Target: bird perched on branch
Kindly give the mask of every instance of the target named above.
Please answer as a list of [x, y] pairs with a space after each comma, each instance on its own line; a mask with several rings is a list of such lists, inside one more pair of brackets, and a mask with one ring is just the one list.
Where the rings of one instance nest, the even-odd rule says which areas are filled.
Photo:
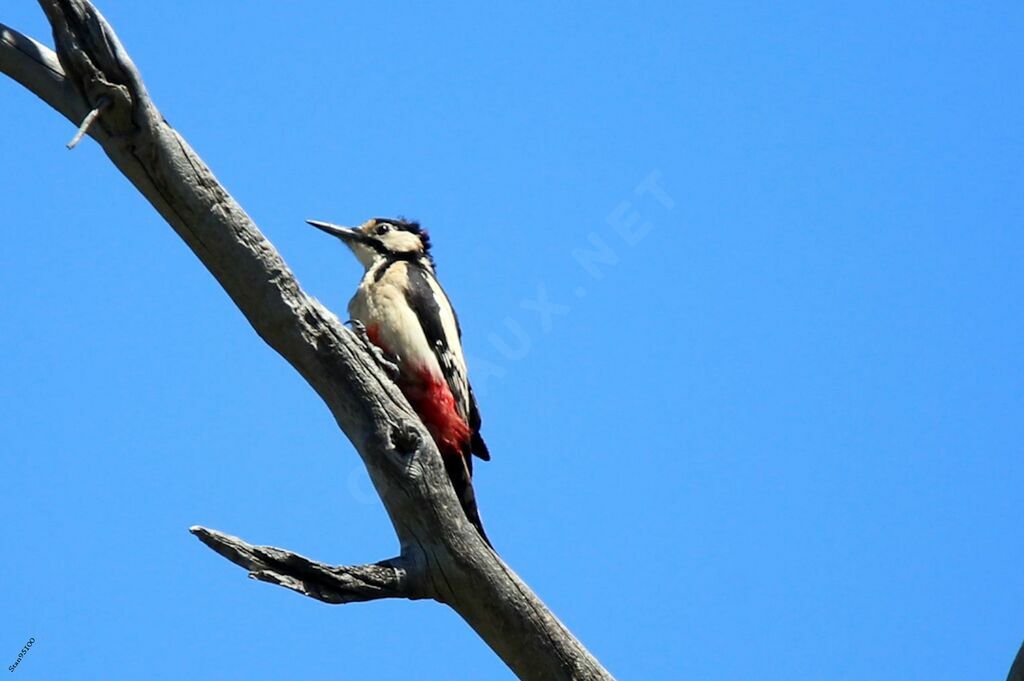
[[476, 401], [469, 383], [461, 343], [461, 332], [456, 315], [435, 274], [428, 233], [418, 223], [399, 219], [372, 218], [355, 229], [312, 220], [306, 222], [344, 241], [366, 270], [348, 309], [356, 330], [384, 355], [381, 360], [424, 423], [440, 451], [447, 473], [466, 516], [489, 545], [478, 512], [472, 481], [472, 455], [489, 461], [489, 451], [480, 434], [481, 421]]

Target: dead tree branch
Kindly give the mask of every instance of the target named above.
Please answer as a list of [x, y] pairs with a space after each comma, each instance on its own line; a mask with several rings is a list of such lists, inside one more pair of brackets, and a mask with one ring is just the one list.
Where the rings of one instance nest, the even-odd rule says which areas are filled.
[[460, 511], [436, 448], [414, 411], [357, 340], [332, 313], [303, 291], [281, 256], [183, 138], [166, 123], [146, 91], [141, 76], [108, 23], [88, 0], [39, 0], [53, 29], [56, 53], [0, 23], [0, 68], [100, 143], [108, 157], [160, 213], [225, 290], [262, 339], [290, 363], [320, 396], [360, 455], [391, 520], [400, 544], [399, 558], [360, 567], [331, 567], [280, 549], [252, 546], [222, 533], [193, 527], [200, 540], [256, 577], [327, 602], [340, 603], [388, 598], [431, 598], [453, 607], [521, 679], [608, 679], [612, 677], [516, 575], [481, 540]]
[[406, 563], [400, 558], [369, 565], [355, 566], [330, 566], [288, 551], [272, 547], [251, 545], [236, 537], [194, 525], [189, 531], [205, 544], [227, 559], [248, 570], [251, 578], [280, 585], [312, 598], [334, 604], [366, 601], [387, 598], [422, 598], [412, 586]]

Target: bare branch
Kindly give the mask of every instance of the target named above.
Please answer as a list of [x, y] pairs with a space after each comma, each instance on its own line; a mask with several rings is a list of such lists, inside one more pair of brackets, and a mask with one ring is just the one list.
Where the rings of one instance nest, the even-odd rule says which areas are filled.
[[516, 575], [487, 546], [462, 514], [434, 443], [406, 399], [359, 342], [333, 314], [303, 291], [281, 256], [180, 135], [166, 123], [148, 95], [138, 71], [108, 24], [88, 0], [39, 0], [54, 31], [57, 54], [0, 24], [0, 68], [74, 123], [80, 121], [106, 98], [108, 102], [88, 130], [110, 159], [163, 216], [225, 290], [262, 339], [286, 359], [319, 394], [360, 455], [392, 521], [401, 547], [400, 558], [373, 565], [343, 568], [327, 566], [280, 549], [253, 546], [217, 532], [195, 528], [196, 535], [222, 555], [251, 571], [252, 576], [331, 603], [389, 597], [431, 598], [450, 605], [522, 679], [608, 679], [612, 677]]
[[[66, 77], [57, 57], [51, 50], [32, 39], [0, 23], [0, 70], [22, 85], [71, 121], [77, 124], [90, 110]], [[92, 131], [92, 136], [96, 137], [97, 131]]]
[[285, 587], [304, 595], [332, 604], [357, 602], [390, 598], [423, 598], [415, 590], [402, 557], [374, 564], [358, 566], [331, 566], [282, 549], [250, 545], [239, 538], [199, 526], [193, 526], [189, 531], [219, 554], [250, 572], [250, 577]]

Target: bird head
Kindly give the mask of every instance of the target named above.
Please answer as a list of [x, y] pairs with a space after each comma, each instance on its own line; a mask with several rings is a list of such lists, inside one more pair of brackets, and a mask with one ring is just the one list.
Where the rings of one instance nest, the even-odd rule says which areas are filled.
[[419, 223], [398, 218], [372, 218], [356, 228], [344, 227], [320, 221], [306, 220], [309, 224], [340, 239], [349, 247], [360, 262], [368, 269], [380, 258], [398, 258], [412, 260], [423, 258], [432, 263], [430, 255], [430, 242], [428, 233], [420, 227]]

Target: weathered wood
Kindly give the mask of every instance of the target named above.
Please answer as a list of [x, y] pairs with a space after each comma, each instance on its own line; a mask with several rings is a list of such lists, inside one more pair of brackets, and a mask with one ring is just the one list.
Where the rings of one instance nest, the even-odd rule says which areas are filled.
[[370, 565], [352, 566], [331, 566], [288, 551], [272, 547], [251, 545], [236, 537], [195, 525], [189, 531], [223, 557], [248, 570], [251, 578], [286, 587], [304, 595], [332, 604], [366, 601], [387, 598], [402, 598], [415, 599], [424, 597], [411, 579], [405, 562], [401, 557]]
[[101, 110], [86, 131], [173, 228], [225, 290], [263, 340], [285, 358], [319, 394], [360, 455], [393, 524], [400, 546], [399, 558], [360, 567], [331, 567], [278, 548], [256, 547], [215, 531], [195, 527], [192, 532], [222, 555], [249, 570], [252, 576], [328, 602], [340, 603], [381, 598], [432, 598], [453, 607], [522, 679], [610, 679], [610, 675], [516, 575], [482, 541], [461, 512], [435, 446], [414, 411], [355, 336], [329, 311], [303, 291], [281, 256], [180, 135], [167, 124], [148, 95], [140, 75], [109, 25], [88, 0], [39, 0], [54, 31], [56, 53], [0, 24], [0, 68], [78, 126], [90, 111]]

